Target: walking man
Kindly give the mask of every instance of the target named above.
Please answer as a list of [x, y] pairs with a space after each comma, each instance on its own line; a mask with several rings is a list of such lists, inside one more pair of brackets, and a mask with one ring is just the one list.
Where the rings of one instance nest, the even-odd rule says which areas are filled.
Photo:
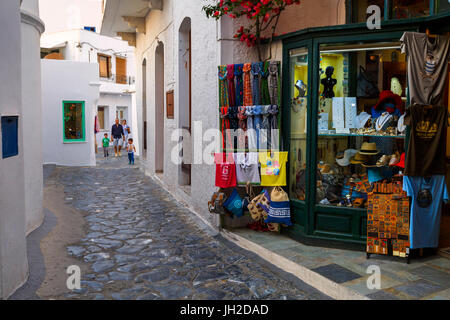
[[[120, 156], [121, 156], [121, 150], [123, 142], [125, 142], [125, 138], [122, 125], [120, 125], [119, 120], [120, 119], [116, 118], [115, 123], [112, 127], [111, 132], [111, 137], [113, 144], [115, 152], [115, 157]], [[121, 138], [123, 141], [122, 143], [120, 140]]]

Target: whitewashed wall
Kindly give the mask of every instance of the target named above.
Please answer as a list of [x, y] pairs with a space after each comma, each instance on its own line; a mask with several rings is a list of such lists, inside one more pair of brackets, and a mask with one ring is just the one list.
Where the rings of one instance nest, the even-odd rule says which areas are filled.
[[[42, 114], [43, 132], [43, 158], [44, 164], [54, 164], [68, 166], [90, 166], [95, 165], [94, 121], [96, 105], [99, 98], [99, 91], [98, 64], [91, 63], [56, 60], [41, 60], [42, 72], [42, 88], [43, 110]], [[63, 109], [62, 105], [63, 101], [85, 101], [85, 125], [86, 141], [77, 143], [65, 143], [63, 139]]]
[[22, 45], [22, 100], [23, 110], [24, 142], [24, 162], [25, 184], [26, 228], [27, 234], [41, 225], [44, 217], [42, 204], [43, 190], [42, 145], [42, 123], [35, 119], [41, 119], [41, 89], [40, 38], [41, 34], [44, 30], [43, 22], [39, 19], [39, 13], [38, 0], [23, 0], [21, 7], [22, 15], [21, 31]]
[[[24, 283], [27, 277], [28, 269], [25, 234], [25, 200], [23, 196], [25, 189], [23, 141], [24, 138], [21, 81], [21, 20], [19, 8], [19, 0], [13, 1], [0, 1], [0, 42], [8, 45], [2, 46], [2, 59], [0, 59], [0, 116], [19, 115], [19, 155], [4, 159], [0, 156], [0, 280], [0, 299], [5, 299]], [[2, 138], [0, 129], [0, 149], [1, 151]]]

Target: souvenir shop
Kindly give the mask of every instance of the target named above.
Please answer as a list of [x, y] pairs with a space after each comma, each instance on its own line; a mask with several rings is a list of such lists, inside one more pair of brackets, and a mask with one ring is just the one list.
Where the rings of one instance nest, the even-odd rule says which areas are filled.
[[[243, 64], [243, 77], [230, 81], [230, 76], [240, 74], [240, 65], [219, 67], [221, 130], [232, 129], [266, 128], [261, 131], [255, 130], [244, 139], [238, 135], [225, 135], [223, 153], [216, 155], [216, 183], [221, 188], [213, 197], [209, 207], [233, 217], [233, 201], [243, 203], [237, 215], [251, 216], [250, 227], [260, 231], [277, 231], [299, 240], [352, 244], [366, 249], [369, 254], [388, 254], [407, 258], [411, 249], [436, 248], [439, 244], [441, 213], [448, 197], [445, 177], [447, 173], [447, 136], [449, 96], [450, 27], [450, 11], [439, 15], [394, 21], [379, 30], [368, 30], [364, 23], [310, 29], [279, 37], [283, 43], [283, 62]], [[275, 128], [279, 129], [280, 139], [270, 131]], [[231, 180], [231, 184], [221, 184], [217, 179]], [[233, 101], [226, 100], [229, 92], [234, 93]], [[222, 161], [228, 157], [235, 161]]]

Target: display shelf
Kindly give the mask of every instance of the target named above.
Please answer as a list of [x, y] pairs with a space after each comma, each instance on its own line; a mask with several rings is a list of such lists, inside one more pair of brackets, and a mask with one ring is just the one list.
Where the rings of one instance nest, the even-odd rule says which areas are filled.
[[329, 138], [338, 137], [377, 137], [388, 138], [401, 139], [405, 139], [405, 135], [394, 135], [396, 136], [390, 135], [374, 135], [354, 134], [345, 134], [347, 133], [339, 134], [319, 133], [318, 136], [321, 137], [331, 137]]

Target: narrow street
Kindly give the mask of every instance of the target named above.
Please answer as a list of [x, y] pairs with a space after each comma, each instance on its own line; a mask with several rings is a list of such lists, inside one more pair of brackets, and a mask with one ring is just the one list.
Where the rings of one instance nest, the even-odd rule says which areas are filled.
[[[241, 249], [219, 236], [213, 236], [198, 225], [192, 213], [177, 203], [173, 198], [139, 170], [138, 166], [128, 166], [125, 157], [105, 159], [99, 156], [96, 167], [56, 167], [46, 174], [45, 193], [52, 191], [52, 197], [46, 197], [44, 206], [52, 210], [58, 218], [58, 223], [41, 244], [45, 262], [46, 278], [37, 294], [40, 298], [47, 299], [224, 299], [328, 299], [328, 297], [294, 277], [278, 269], [252, 254]], [[72, 232], [78, 228], [84, 230], [78, 241], [69, 241], [62, 239], [51, 241], [59, 225], [65, 224], [66, 218], [55, 213], [59, 210], [55, 202], [64, 203], [65, 211], [73, 210], [72, 215], [81, 214], [84, 226], [80, 227], [80, 221], [72, 223]], [[65, 264], [79, 265], [82, 270], [81, 290], [71, 291], [64, 287], [68, 275], [64, 273]], [[57, 249], [50, 249], [51, 243], [66, 247], [66, 262], [49, 258], [46, 254], [57, 256]], [[55, 199], [58, 187], [65, 192], [60, 194], [64, 199]]]

